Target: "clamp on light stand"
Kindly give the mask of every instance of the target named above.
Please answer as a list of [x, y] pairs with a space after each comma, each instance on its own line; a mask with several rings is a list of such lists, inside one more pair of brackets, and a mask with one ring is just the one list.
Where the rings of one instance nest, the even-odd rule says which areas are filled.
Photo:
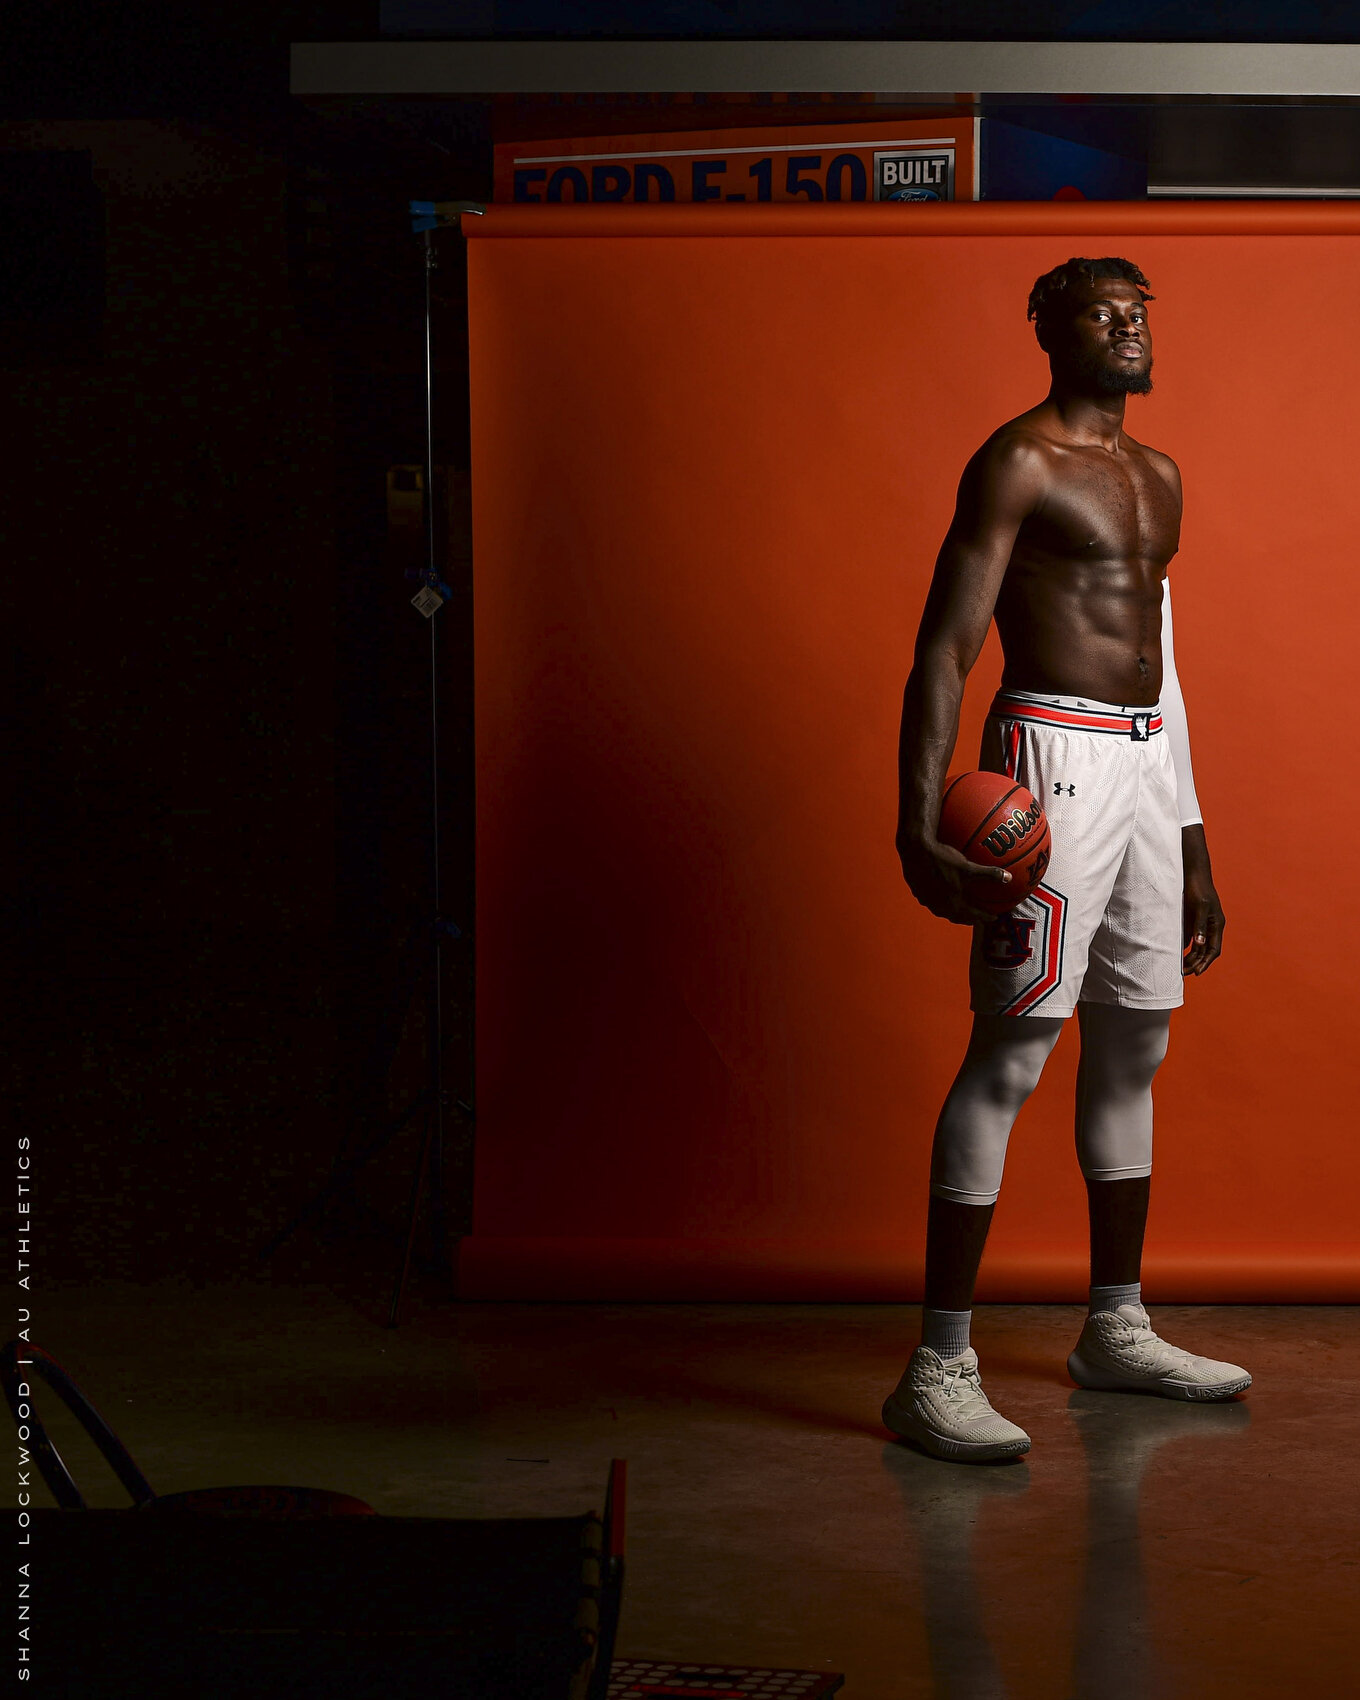
[[417, 233], [443, 226], [459, 227], [463, 215], [483, 216], [487, 209], [485, 204], [468, 200], [453, 201], [410, 201], [409, 206], [413, 230]]

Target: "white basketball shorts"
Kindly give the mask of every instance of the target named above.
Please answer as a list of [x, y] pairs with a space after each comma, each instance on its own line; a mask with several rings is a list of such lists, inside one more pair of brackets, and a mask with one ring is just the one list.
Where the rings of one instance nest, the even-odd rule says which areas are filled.
[[1004, 690], [994, 700], [983, 732], [979, 767], [1015, 778], [1042, 802], [1052, 829], [1052, 856], [1039, 887], [1012, 912], [975, 929], [970, 967], [971, 1007], [975, 1012], [1066, 1018], [1080, 1000], [1144, 1010], [1167, 1009], [1182, 1005], [1182, 851], [1173, 757], [1158, 708], [1129, 708], [1081, 698]]

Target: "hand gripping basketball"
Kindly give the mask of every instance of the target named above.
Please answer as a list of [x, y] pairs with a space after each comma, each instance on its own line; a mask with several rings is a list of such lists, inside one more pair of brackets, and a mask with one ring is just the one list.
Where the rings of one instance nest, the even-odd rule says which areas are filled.
[[[903, 874], [914, 897], [933, 915], [957, 924], [972, 925], [989, 922], [993, 913], [979, 908], [976, 901], [977, 887], [989, 877], [959, 852], [937, 840], [909, 840], [898, 842]], [[1011, 880], [1009, 873], [998, 869], [990, 877], [998, 883]]]
[[1051, 831], [1041, 803], [1024, 787], [1005, 775], [988, 772], [971, 772], [949, 778], [943, 793], [937, 835], [941, 843], [955, 849], [977, 868], [1004, 869], [1012, 875], [1009, 883], [981, 878], [967, 882], [967, 899], [990, 914], [1008, 913], [1033, 892], [1040, 883], [1051, 857]]

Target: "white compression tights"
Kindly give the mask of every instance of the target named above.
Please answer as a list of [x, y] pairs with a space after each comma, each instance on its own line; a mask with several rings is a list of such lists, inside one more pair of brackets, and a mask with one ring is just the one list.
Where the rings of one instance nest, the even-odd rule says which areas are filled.
[[[1062, 1019], [976, 1015], [968, 1048], [937, 1124], [932, 1156], [931, 1192], [964, 1204], [993, 1204], [999, 1193], [1009, 1135], [1017, 1115], [1038, 1082], [1045, 1063], [1063, 1028]], [[1078, 1005], [1082, 1049], [1077, 1084], [1076, 1133], [1078, 1160], [1087, 1180], [1109, 1180], [1148, 1176], [1152, 1165], [1152, 1082], [1168, 1046], [1170, 1012], [1133, 1010], [1095, 1003]]]

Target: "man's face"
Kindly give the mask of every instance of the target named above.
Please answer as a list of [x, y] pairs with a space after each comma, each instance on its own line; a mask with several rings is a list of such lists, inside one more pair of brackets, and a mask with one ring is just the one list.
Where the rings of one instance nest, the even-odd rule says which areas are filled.
[[1055, 374], [1101, 395], [1144, 394], [1151, 390], [1152, 349], [1146, 307], [1136, 286], [1118, 277], [1100, 277], [1079, 287], [1068, 321], [1055, 329], [1050, 348]]

